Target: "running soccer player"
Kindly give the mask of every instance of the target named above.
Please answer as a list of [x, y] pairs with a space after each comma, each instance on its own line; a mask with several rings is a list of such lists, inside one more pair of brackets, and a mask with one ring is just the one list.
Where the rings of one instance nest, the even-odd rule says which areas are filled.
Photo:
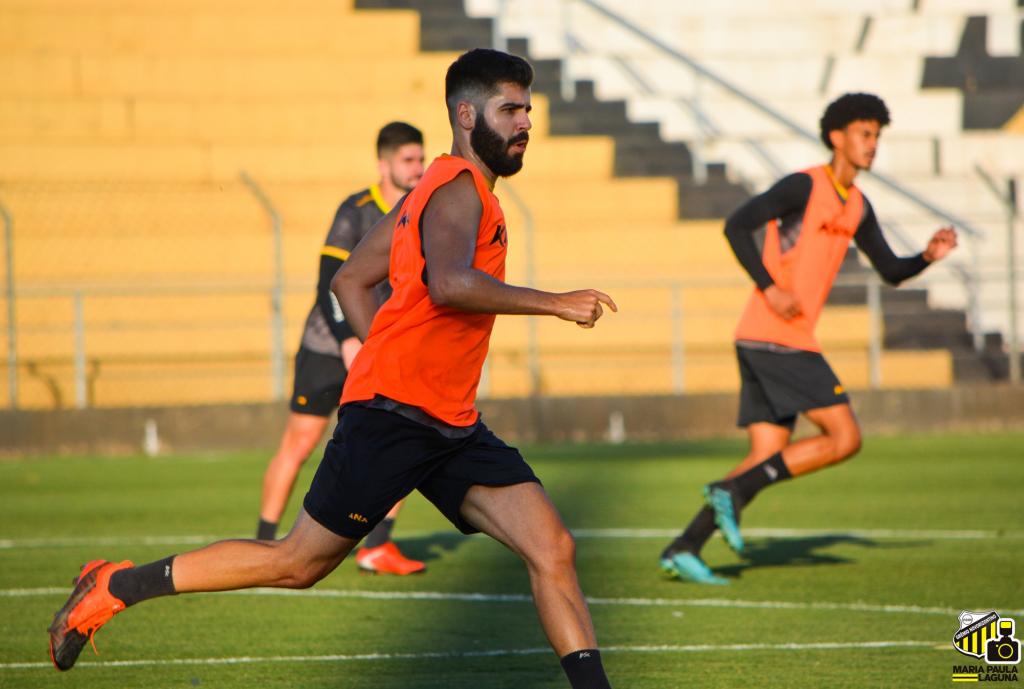
[[[832, 152], [831, 163], [786, 176], [766, 192], [749, 200], [727, 219], [725, 233], [735, 255], [755, 284], [734, 336], [741, 378], [738, 425], [747, 429], [749, 444], [748, 456], [722, 480], [708, 484], [703, 489], [705, 504], [683, 532], [661, 553], [661, 568], [679, 579], [709, 584], [726, 584], [727, 580], [714, 574], [700, 558], [701, 549], [717, 528], [738, 555], [745, 545], [739, 530], [739, 514], [764, 487], [829, 466], [857, 453], [862, 437], [845, 391], [822, 354], [813, 331], [852, 239], [887, 283], [897, 285], [945, 257], [958, 244], [955, 231], [948, 227], [937, 230], [921, 254], [904, 258], [896, 257], [884, 238], [870, 203], [853, 183], [860, 170], [870, 169], [878, 146], [881, 128], [890, 122], [888, 109], [878, 96], [858, 93], [844, 95], [828, 105], [820, 123], [822, 141]], [[819, 429], [819, 434], [793, 443], [791, 438], [797, 415], [802, 414]]]
[[[485, 532], [524, 560], [541, 624], [574, 689], [609, 688], [587, 606], [577, 581], [573, 539], [537, 478], [518, 451], [502, 442], [484, 425], [475, 406], [475, 396], [496, 313], [550, 315], [590, 329], [603, 314], [603, 305], [616, 309], [611, 297], [592, 289], [554, 294], [504, 283], [508, 230], [493, 187], [497, 179], [520, 171], [529, 138], [533, 68], [523, 59], [498, 51], [477, 48], [462, 55], [450, 66], [446, 78], [446, 102], [453, 135], [452, 153], [435, 159], [413, 191], [370, 231], [336, 275], [332, 285], [352, 330], [365, 343], [349, 372], [337, 425], [292, 531], [281, 541], [229, 540], [141, 566], [97, 560], [87, 563], [74, 589], [50, 626], [50, 654], [58, 670], [71, 668], [88, 639], [116, 613], [143, 600], [176, 593], [228, 590], [262, 586], [306, 588], [330, 573], [402, 497], [417, 488], [463, 533]], [[387, 277], [395, 291], [381, 307], [374, 288]]]
[[[422, 177], [424, 166], [423, 137], [421, 131], [405, 122], [390, 122], [379, 131], [376, 144], [379, 178], [377, 183], [348, 197], [338, 208], [321, 252], [316, 299], [305, 324], [300, 347], [295, 358], [294, 382], [289, 415], [279, 448], [265, 471], [257, 536], [260, 540], [273, 540], [300, 469], [322, 438], [330, 417], [339, 403], [347, 372], [361, 344], [346, 321], [330, 289], [330, 281], [358, 243]], [[400, 501], [366, 538], [355, 557], [359, 569], [369, 572], [404, 575], [425, 571], [425, 564], [405, 557], [390, 538], [394, 522], [401, 505]], [[388, 280], [382, 280], [375, 291], [382, 304], [392, 294]]]

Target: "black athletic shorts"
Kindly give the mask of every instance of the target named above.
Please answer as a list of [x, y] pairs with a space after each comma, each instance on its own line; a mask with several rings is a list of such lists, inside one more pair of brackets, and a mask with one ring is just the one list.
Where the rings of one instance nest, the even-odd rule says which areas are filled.
[[447, 438], [437, 430], [390, 411], [369, 408], [356, 404], [347, 404], [341, 410], [338, 423], [304, 501], [305, 511], [321, 525], [340, 536], [356, 539], [364, 537], [381, 521], [394, 505], [414, 489], [418, 489], [450, 521], [464, 534], [477, 533], [476, 529], [462, 518], [459, 511], [466, 493], [472, 485], [508, 485], [539, 481], [520, 453], [497, 438], [482, 422], [478, 422], [473, 432], [465, 438]]
[[778, 352], [736, 346], [741, 382], [738, 426], [744, 427], [757, 422], [767, 422], [793, 429], [798, 413], [810, 410], [850, 402], [843, 387], [825, 359], [820, 353], [806, 351]]
[[293, 390], [289, 407], [293, 412], [324, 417], [329, 417], [339, 404], [347, 371], [341, 358], [322, 354], [300, 347], [295, 358]]

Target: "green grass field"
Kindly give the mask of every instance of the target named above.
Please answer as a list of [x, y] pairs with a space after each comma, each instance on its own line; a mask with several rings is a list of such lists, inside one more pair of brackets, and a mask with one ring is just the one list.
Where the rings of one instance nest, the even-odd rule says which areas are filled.
[[[703, 588], [665, 579], [657, 568], [657, 553], [699, 505], [699, 486], [729, 470], [744, 450], [737, 440], [654, 445], [526, 447], [524, 453], [541, 476], [578, 540], [578, 565], [614, 686], [618, 689], [753, 687], [950, 687], [953, 665], [972, 662], [950, 646], [960, 610], [995, 610], [1018, 621], [1017, 638], [1024, 636], [1024, 434], [868, 438], [860, 456], [842, 466], [767, 490], [743, 517], [750, 545], [747, 560], [732, 555], [716, 535], [705, 557], [732, 585]], [[417, 494], [408, 502], [395, 534], [406, 553], [428, 561], [428, 573], [408, 578], [362, 576], [350, 561], [310, 591], [207, 594], [153, 600], [121, 614], [97, 634], [98, 657], [87, 647], [74, 671], [59, 675], [48, 663], [45, 631], [80, 565], [90, 558], [152, 560], [219, 537], [248, 535], [253, 531], [265, 454], [238, 453], [160, 457], [0, 460], [0, 687], [298, 687], [398, 689], [562, 688], [568, 685], [536, 622], [524, 569], [515, 557], [484, 536], [462, 537]], [[299, 483], [304, 490], [315, 467], [312, 460]]]

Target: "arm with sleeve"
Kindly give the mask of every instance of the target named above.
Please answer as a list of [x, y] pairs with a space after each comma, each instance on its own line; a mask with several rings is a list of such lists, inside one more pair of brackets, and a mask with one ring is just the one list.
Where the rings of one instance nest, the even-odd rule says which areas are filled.
[[922, 272], [929, 264], [923, 257], [923, 252], [909, 257], [897, 257], [885, 239], [871, 206], [865, 198], [864, 216], [854, 237], [857, 247], [866, 255], [877, 272], [889, 284], [896, 285]]
[[803, 212], [810, 196], [812, 184], [810, 176], [804, 173], [794, 173], [783, 178], [765, 192], [750, 199], [734, 212], [726, 221], [725, 234], [736, 257], [760, 290], [764, 290], [775, 283], [763, 263], [760, 250], [754, 238], [754, 233], [772, 220]]
[[358, 219], [354, 209], [343, 203], [338, 209], [320, 256], [319, 275], [317, 287], [317, 306], [320, 310], [330, 331], [339, 344], [355, 335], [348, 323], [330, 287], [334, 275], [348, 257], [360, 238], [358, 232]]

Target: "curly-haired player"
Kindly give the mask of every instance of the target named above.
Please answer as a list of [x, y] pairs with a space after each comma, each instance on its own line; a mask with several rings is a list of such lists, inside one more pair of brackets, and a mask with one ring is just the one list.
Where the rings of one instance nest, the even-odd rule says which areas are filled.
[[[829, 466], [854, 455], [861, 446], [860, 431], [846, 392], [824, 357], [814, 334], [815, 326], [852, 239], [886, 282], [895, 285], [922, 272], [930, 263], [942, 259], [956, 246], [956, 233], [950, 226], [937, 231], [920, 254], [904, 258], [896, 257], [885, 240], [869, 201], [853, 183], [860, 170], [870, 169], [878, 146], [881, 129], [890, 122], [887, 106], [875, 94], [855, 93], [843, 95], [828, 106], [820, 122], [822, 140], [832, 152], [831, 163], [786, 176], [769, 190], [749, 200], [727, 219], [725, 233], [734, 253], [755, 284], [734, 335], [741, 380], [738, 426], [747, 428], [750, 443], [747, 457], [723, 479], [704, 486], [704, 505], [683, 532], [661, 554], [662, 569], [684, 580], [710, 584], [728, 583], [709, 569], [700, 557], [702, 547], [718, 527], [733, 550], [741, 554], [744, 544], [739, 529], [739, 514], [764, 487]], [[818, 427], [819, 434], [792, 443], [791, 437], [798, 413]]]

